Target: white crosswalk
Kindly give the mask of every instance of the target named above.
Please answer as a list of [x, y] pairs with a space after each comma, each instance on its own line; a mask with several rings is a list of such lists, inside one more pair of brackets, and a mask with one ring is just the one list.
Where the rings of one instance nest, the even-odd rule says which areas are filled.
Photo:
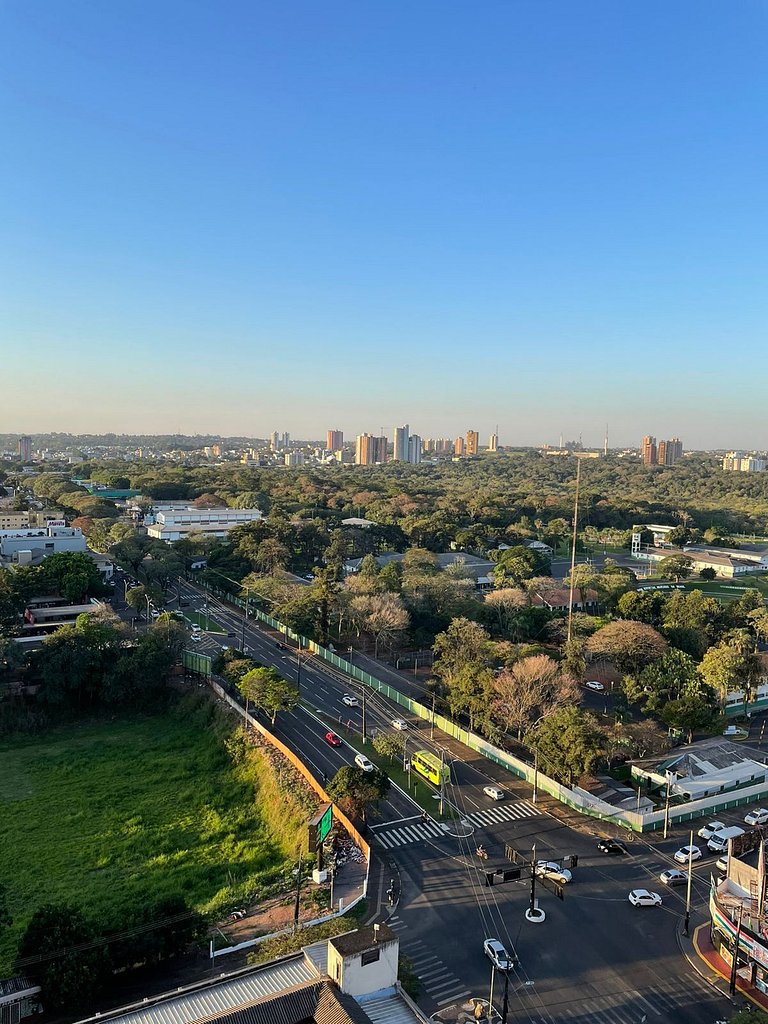
[[[423, 822], [417, 820], [412, 823], [376, 832], [376, 838], [381, 845], [389, 849], [424, 840], [444, 837], [451, 827], [450, 823], [440, 823], [432, 821]], [[525, 801], [503, 804], [467, 815], [462, 821], [478, 828], [533, 816], [541, 813], [535, 806]]]
[[[470, 993], [461, 980], [447, 968], [425, 943], [418, 939], [400, 939], [400, 949], [407, 957], [414, 972], [420, 980], [423, 995], [439, 1007], [454, 1003], [467, 997]], [[395, 915], [387, 920], [387, 924], [400, 936], [407, 926]]]
[[522, 801], [514, 803], [503, 803], [479, 812], [472, 813], [465, 816], [464, 820], [476, 826], [484, 826], [501, 823], [506, 821], [539, 815], [541, 811], [534, 805], [526, 801]]
[[671, 982], [666, 985], [650, 987], [643, 993], [633, 990], [612, 994], [583, 994], [573, 1006], [564, 1012], [562, 1007], [552, 1019], [553, 1024], [634, 1024], [646, 1020], [655, 1024], [673, 1024], [680, 1019], [679, 1012], [701, 1006], [701, 993], [682, 978], [678, 983]]

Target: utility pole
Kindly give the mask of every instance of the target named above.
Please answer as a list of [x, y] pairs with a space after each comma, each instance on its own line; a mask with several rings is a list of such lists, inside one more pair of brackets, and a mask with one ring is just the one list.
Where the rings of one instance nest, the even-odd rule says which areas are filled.
[[668, 835], [669, 819], [670, 795], [670, 779], [667, 773], [667, 784], [665, 806], [664, 828], [663, 833], [663, 837], [666, 841]]
[[297, 691], [300, 698], [301, 693], [301, 675], [302, 661], [301, 656], [302, 650], [301, 641], [299, 638], [297, 649], [296, 659], [297, 665]]
[[248, 591], [246, 591], [245, 609], [242, 622], [241, 633], [241, 644], [240, 649], [242, 653], [246, 653], [245, 642], [245, 633], [248, 616]]
[[692, 829], [690, 833], [689, 846], [688, 870], [686, 905], [684, 920], [684, 933], [687, 937], [689, 933], [691, 893], [692, 879], [692, 862], [693, 840], [693, 833]]
[[436, 696], [433, 692], [432, 699], [432, 706], [431, 723], [430, 740], [434, 739], [435, 708], [436, 702]]
[[441, 761], [440, 784], [440, 792], [439, 812], [442, 817], [444, 806], [444, 776], [445, 754], [444, 748], [441, 748]]
[[362, 708], [362, 741], [364, 745], [367, 739], [366, 734], [366, 690], [364, 682], [362, 685], [362, 697], [363, 701]]
[[494, 993], [495, 971], [495, 966], [492, 962], [491, 967], [491, 977], [489, 999], [489, 1018], [493, 1012], [493, 997]]
[[573, 505], [573, 534], [570, 544], [570, 583], [568, 587], [568, 634], [567, 638], [569, 643], [573, 632], [573, 574], [575, 570], [575, 539], [577, 539], [577, 527], [579, 523], [579, 485], [582, 478], [582, 461], [577, 455], [577, 491]]
[[739, 907], [739, 912], [737, 930], [732, 954], [733, 954], [729, 987], [729, 994], [732, 1002], [735, 996], [737, 976], [738, 958], [738, 954], [740, 942], [743, 907], [743, 903]]
[[509, 980], [509, 976], [508, 972], [505, 972], [505, 978], [503, 1002], [501, 1020], [501, 1024], [507, 1024], [508, 1016], [508, 1002]]
[[538, 750], [534, 748], [534, 774], [533, 789], [532, 802], [535, 803], [537, 802], [537, 795], [538, 773]]
[[295, 934], [298, 927], [300, 904], [300, 894], [302, 879], [302, 854], [300, 853], [297, 875], [297, 883], [296, 888], [294, 908], [293, 930]]
[[529, 911], [532, 916], [535, 913], [536, 907], [535, 891], [536, 881], [536, 847], [534, 843], [532, 849], [531, 872], [531, 886]]

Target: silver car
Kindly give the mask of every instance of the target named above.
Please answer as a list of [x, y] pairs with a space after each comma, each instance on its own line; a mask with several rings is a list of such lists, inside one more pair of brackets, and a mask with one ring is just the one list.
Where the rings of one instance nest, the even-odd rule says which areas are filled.
[[485, 954], [497, 969], [505, 972], [511, 970], [514, 966], [514, 962], [507, 952], [503, 944], [497, 939], [490, 938], [485, 940], [483, 946]]

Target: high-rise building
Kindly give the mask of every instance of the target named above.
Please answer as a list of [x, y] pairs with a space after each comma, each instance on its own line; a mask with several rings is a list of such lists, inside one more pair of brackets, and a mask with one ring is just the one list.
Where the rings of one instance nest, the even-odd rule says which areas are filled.
[[420, 464], [422, 456], [422, 440], [420, 436], [416, 434], [411, 434], [409, 438], [408, 449], [408, 462], [412, 464]]
[[24, 435], [18, 439], [17, 449], [19, 456], [22, 462], [27, 462], [31, 461], [32, 455], [32, 439], [28, 436]]
[[289, 447], [290, 443], [290, 434], [286, 431], [283, 435], [282, 440], [282, 444], [285, 448]]
[[466, 434], [466, 442], [465, 455], [470, 456], [477, 455], [479, 448], [479, 432], [472, 430], [468, 430]]
[[464, 439], [460, 436], [454, 440], [453, 445], [453, 452], [455, 456], [463, 456], [465, 453], [465, 444]]
[[673, 466], [682, 457], [683, 449], [681, 440], [676, 437], [666, 440], [660, 440], [657, 445], [655, 437], [649, 435], [643, 438], [641, 453], [644, 465], [654, 465]]
[[388, 441], [386, 436], [374, 436], [366, 433], [357, 436], [355, 450], [355, 463], [359, 465], [372, 465], [386, 462]]
[[280, 445], [280, 436], [278, 431], [273, 431], [270, 436], [270, 447], [272, 451], [277, 451]]
[[488, 447], [488, 451], [492, 452], [496, 452], [498, 449], [498, 432], [495, 432], [490, 435]]
[[302, 451], [298, 450], [298, 451], [287, 452], [284, 456], [284, 464], [287, 466], [303, 466], [305, 458]]
[[[665, 441], [659, 442], [658, 451], [658, 463], [669, 466], [673, 465], [682, 458], [683, 450], [682, 442], [679, 438], [675, 437]], [[663, 458], [662, 455], [662, 445], [663, 447]]]
[[340, 450], [343, 446], [343, 431], [335, 429], [329, 429], [327, 432], [327, 439], [326, 450], [334, 452]]
[[722, 466], [723, 470], [731, 471], [752, 472], [764, 472], [768, 464], [764, 457], [753, 454], [746, 454], [743, 452], [735, 451], [727, 454], [722, 461]]
[[641, 454], [643, 463], [647, 466], [657, 464], [657, 453], [656, 438], [647, 434], [643, 439], [642, 443]]
[[398, 461], [409, 461], [409, 424], [403, 426], [394, 428], [393, 453], [393, 460]]

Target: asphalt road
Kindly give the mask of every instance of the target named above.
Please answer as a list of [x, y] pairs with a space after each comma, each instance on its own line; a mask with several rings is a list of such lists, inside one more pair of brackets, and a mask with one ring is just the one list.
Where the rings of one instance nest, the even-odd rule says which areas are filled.
[[[509, 1020], [541, 1024], [710, 1024], [728, 1014], [728, 1004], [693, 972], [678, 948], [676, 936], [685, 907], [685, 889], [668, 889], [657, 880], [659, 872], [673, 864], [672, 853], [689, 839], [683, 829], [672, 830], [667, 841], [635, 838], [626, 857], [610, 858], [596, 852], [596, 838], [607, 831], [597, 823], [577, 832], [532, 803], [530, 787], [437, 731], [431, 741], [428, 725], [409, 719], [408, 739], [444, 754], [453, 776], [446, 794], [461, 816], [447, 831], [438, 823], [421, 824], [418, 809], [406, 794], [393, 791], [372, 828], [374, 849], [391, 867], [399, 897], [391, 922], [423, 983], [421, 1005], [431, 1013], [468, 995], [488, 995], [491, 969], [482, 949], [483, 938], [496, 937], [516, 950], [522, 964], [509, 980]], [[361, 707], [347, 708], [341, 699], [355, 688], [304, 652], [301, 656], [301, 691], [310, 706], [279, 717], [276, 732], [322, 778], [353, 759], [362, 742], [334, 749], [324, 741], [325, 723], [341, 720], [361, 727]], [[530, 896], [530, 882], [514, 882], [484, 887], [484, 870], [510, 865], [504, 853], [507, 842], [529, 857], [534, 843], [539, 860], [577, 854], [580, 860], [562, 902], [539, 886], [538, 899], [548, 918], [540, 925], [526, 923], [524, 915]], [[295, 681], [298, 674], [297, 651], [279, 648], [273, 637], [249, 621], [244, 634], [249, 654]], [[242, 614], [211, 600], [207, 611], [225, 630], [200, 642], [196, 648], [207, 653], [242, 644]], [[366, 701], [367, 730], [391, 728], [391, 718], [409, 716], [376, 693]], [[692, 908], [706, 906], [711, 856], [695, 866]], [[632, 908], [627, 899], [629, 890], [642, 886], [660, 892], [664, 901], [661, 908]], [[504, 787], [506, 799], [494, 803], [482, 791], [491, 779]], [[203, 599], [194, 586], [182, 584], [182, 595], [194, 605]], [[504, 980], [497, 975], [494, 999], [500, 1009]], [[489, 850], [489, 861], [480, 861], [474, 853], [479, 842]]]

